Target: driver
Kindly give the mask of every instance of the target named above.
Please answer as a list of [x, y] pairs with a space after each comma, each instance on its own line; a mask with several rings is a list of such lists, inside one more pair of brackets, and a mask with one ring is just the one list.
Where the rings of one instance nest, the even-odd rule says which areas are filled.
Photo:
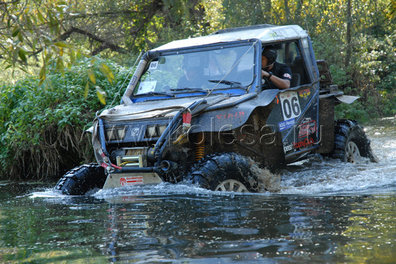
[[200, 58], [197, 56], [185, 56], [183, 60], [183, 71], [184, 75], [179, 79], [177, 87], [182, 89], [183, 88], [199, 88], [203, 85], [202, 74], [202, 65], [200, 65]]
[[290, 87], [291, 75], [291, 69], [285, 64], [280, 63], [276, 62], [277, 54], [276, 50], [265, 48], [262, 53], [262, 72], [263, 84], [263, 89], [287, 89]]

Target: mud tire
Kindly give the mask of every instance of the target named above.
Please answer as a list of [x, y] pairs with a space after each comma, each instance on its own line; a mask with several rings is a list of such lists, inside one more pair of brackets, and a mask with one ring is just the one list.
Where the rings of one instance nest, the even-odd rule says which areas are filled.
[[[254, 192], [258, 192], [258, 180], [256, 175], [251, 170], [252, 161], [241, 155], [234, 153], [223, 153], [219, 154], [215, 154], [207, 156], [193, 167], [187, 177], [195, 184], [198, 184], [200, 187], [212, 190], [224, 191], [224, 187], [229, 191]], [[242, 186], [246, 187], [244, 191]], [[232, 189], [227, 189], [227, 187], [230, 188], [235, 187]]]
[[102, 188], [105, 182], [106, 178], [104, 169], [100, 165], [96, 164], [85, 164], [74, 168], [66, 173], [58, 182], [54, 188], [62, 192], [62, 194], [69, 195], [84, 195], [89, 191], [96, 188]]
[[356, 162], [355, 158], [352, 156], [357, 155], [362, 157], [369, 158], [373, 163], [378, 161], [372, 150], [370, 145], [370, 141], [367, 137], [362, 127], [354, 120], [349, 120], [343, 119], [341, 120], [337, 120], [335, 125], [335, 129], [334, 148], [331, 154], [333, 158], [339, 159], [345, 162]]

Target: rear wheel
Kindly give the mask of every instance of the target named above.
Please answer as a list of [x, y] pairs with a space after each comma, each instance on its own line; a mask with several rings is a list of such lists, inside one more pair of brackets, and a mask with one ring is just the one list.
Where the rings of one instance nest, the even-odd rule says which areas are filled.
[[189, 173], [189, 177], [193, 182], [201, 187], [212, 190], [219, 191], [248, 192], [258, 192], [258, 181], [257, 176], [251, 171], [252, 162], [250, 159], [235, 153], [222, 153], [207, 156], [193, 167]]
[[335, 127], [335, 131], [334, 148], [331, 157], [340, 159], [345, 162], [355, 163], [360, 161], [362, 157], [369, 158], [373, 163], [378, 161], [373, 152], [370, 145], [370, 142], [361, 126], [355, 121], [351, 120], [337, 120]]
[[106, 180], [106, 176], [104, 170], [100, 165], [96, 164], [85, 164], [74, 168], [66, 173], [58, 182], [54, 188], [62, 192], [62, 194], [71, 195], [82, 195], [86, 194], [90, 190], [98, 188], [102, 188]]

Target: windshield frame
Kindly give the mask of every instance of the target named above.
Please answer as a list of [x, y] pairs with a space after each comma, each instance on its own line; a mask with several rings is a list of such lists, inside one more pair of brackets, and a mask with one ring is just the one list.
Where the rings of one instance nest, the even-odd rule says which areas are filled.
[[[261, 52], [261, 42], [257, 39], [251, 39], [249, 40], [245, 40], [217, 43], [208, 45], [196, 46], [167, 50], [155, 50], [155, 56], [151, 57], [147, 64], [145, 69], [139, 77], [139, 80], [131, 96], [132, 101], [134, 102], [150, 100], [155, 100], [194, 96], [207, 96], [211, 94], [228, 94], [231, 96], [239, 96], [256, 90], [258, 83], [257, 77], [260, 73], [259, 64], [260, 66]], [[143, 97], [142, 93], [137, 93], [137, 92], [141, 79], [150, 67], [150, 63], [162, 56], [181, 55], [190, 53], [210, 51], [218, 49], [235, 48], [244, 46], [252, 48], [253, 50], [252, 80], [249, 85], [245, 86], [230, 85], [230, 87], [224, 87], [224, 83], [227, 83], [226, 78], [221, 79], [223, 86], [217, 88], [220, 82], [213, 87], [203, 91], [196, 90], [196, 91], [191, 90], [177, 91], [173, 91], [174, 97], [151, 94]]]

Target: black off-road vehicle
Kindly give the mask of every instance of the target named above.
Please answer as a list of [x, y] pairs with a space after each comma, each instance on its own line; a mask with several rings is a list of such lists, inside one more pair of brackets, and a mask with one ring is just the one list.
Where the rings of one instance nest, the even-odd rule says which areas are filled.
[[[94, 188], [110, 188], [133, 185], [166, 182], [176, 183], [186, 180], [212, 190], [235, 191], [258, 191], [258, 175], [253, 169], [253, 164], [272, 169], [306, 158], [308, 154], [319, 153], [350, 162], [365, 157], [375, 161], [369, 142], [361, 127], [353, 120], [334, 120], [334, 106], [340, 102], [352, 103], [357, 97], [346, 96], [333, 85], [326, 63], [316, 60], [309, 37], [301, 27], [294, 25], [284, 26], [260, 25], [250, 27], [222, 30], [207, 36], [174, 41], [159, 47], [144, 54], [122, 98], [122, 104], [101, 113], [95, 119], [92, 138], [97, 164], [82, 165], [68, 172], [60, 179], [55, 188], [66, 194], [83, 194]], [[264, 89], [261, 76], [261, 53], [266, 46], [277, 51], [277, 61], [289, 65], [292, 71], [291, 87], [286, 90]]]

